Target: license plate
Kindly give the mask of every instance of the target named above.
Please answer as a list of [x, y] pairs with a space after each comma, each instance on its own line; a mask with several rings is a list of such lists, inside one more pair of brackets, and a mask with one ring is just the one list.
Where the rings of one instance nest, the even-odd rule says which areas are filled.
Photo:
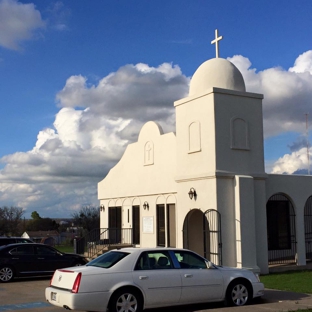
[[53, 292], [51, 294], [51, 299], [52, 301], [56, 301], [56, 296], [57, 294]]

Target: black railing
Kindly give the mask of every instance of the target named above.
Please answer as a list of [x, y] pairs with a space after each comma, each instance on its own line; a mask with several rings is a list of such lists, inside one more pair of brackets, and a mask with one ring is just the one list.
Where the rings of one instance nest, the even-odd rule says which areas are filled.
[[305, 236], [305, 240], [306, 256], [306, 260], [307, 262], [311, 262], [312, 260], [312, 196], [310, 196], [306, 202], [304, 210], [304, 216]]
[[78, 254], [87, 254], [87, 258], [91, 258], [103, 252], [103, 250], [107, 248], [112, 245], [117, 245], [116, 247], [123, 245], [132, 245], [132, 228], [122, 228], [124, 229], [116, 228], [98, 228], [92, 230], [85, 236], [81, 238], [76, 240], [75, 252]]
[[292, 264], [296, 263], [297, 244], [296, 237], [296, 215], [291, 201], [283, 194], [276, 194], [271, 196], [267, 203], [267, 207], [268, 251], [268, 261], [269, 265], [288, 264]]

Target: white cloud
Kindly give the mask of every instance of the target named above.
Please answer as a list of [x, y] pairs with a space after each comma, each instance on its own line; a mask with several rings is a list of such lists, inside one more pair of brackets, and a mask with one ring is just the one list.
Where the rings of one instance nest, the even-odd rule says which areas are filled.
[[305, 113], [309, 112], [311, 108], [312, 90], [312, 49], [300, 55], [295, 61], [294, 66], [286, 70], [279, 67], [267, 69], [263, 71], [257, 72], [255, 68], [251, 68], [251, 62], [246, 58], [242, 56], [235, 56], [230, 59], [241, 71], [245, 80], [247, 91], [255, 92], [264, 94], [263, 108], [264, 122], [264, 133], [265, 137], [275, 136], [287, 132], [298, 132], [298, 138], [296, 142], [290, 142], [289, 146], [291, 153], [285, 155], [277, 160], [271, 167], [273, 173], [286, 173], [291, 174], [307, 168], [307, 156], [306, 149], [302, 148], [302, 135], [305, 131]]
[[295, 66], [287, 70], [279, 67], [271, 68], [257, 72], [255, 68], [251, 68], [251, 63], [248, 58], [241, 56], [236, 56], [229, 58], [241, 71], [244, 77], [247, 91], [252, 92], [260, 93], [264, 94], [263, 106], [264, 124], [264, 133], [265, 137], [275, 136], [285, 132], [292, 131], [300, 133], [304, 130], [305, 117], [304, 114], [309, 111], [311, 106], [312, 90], [312, 76], [311, 72], [312, 66], [312, 50], [304, 53], [297, 58], [295, 62]]
[[[36, 143], [33, 149], [25, 153], [17, 153], [3, 157], [0, 161], [6, 165], [0, 172], [0, 203], [13, 199], [12, 204], [27, 208], [30, 214], [33, 210], [42, 211], [41, 215], [49, 214], [54, 216], [68, 214], [71, 210], [79, 208], [83, 205], [92, 204], [97, 205], [97, 182], [104, 178], [109, 169], [120, 159], [128, 143], [136, 140], [141, 127], [147, 120], [158, 120], [169, 131], [174, 130], [174, 114], [173, 101], [187, 95], [189, 80], [182, 74], [180, 68], [171, 64], [165, 63], [156, 68], [143, 64], [122, 66], [117, 72], [110, 74], [99, 81], [97, 85], [90, 85], [84, 76], [73, 76], [68, 78], [63, 89], [56, 95], [57, 103], [61, 108], [57, 114], [52, 128], [48, 128], [39, 132]], [[66, 206], [66, 212], [62, 211]]]
[[309, 72], [311, 75], [312, 73], [312, 50], [311, 50], [302, 54], [297, 58], [293, 67], [289, 69], [292, 72], [300, 73]]
[[[61, 108], [57, 114], [52, 128], [44, 129], [38, 133], [37, 141], [33, 149], [27, 152], [7, 155], [0, 160], [5, 166], [0, 172], [0, 203], [17, 205], [28, 209], [29, 214], [36, 209], [43, 216], [59, 216], [70, 215], [70, 211], [89, 204], [97, 205], [97, 184], [120, 158], [127, 144], [136, 140], [141, 127], [146, 121], [153, 120], [159, 122], [166, 132], [174, 130], [175, 118], [173, 104], [175, 100], [185, 97], [188, 93], [189, 79], [183, 75], [179, 67], [166, 63], [154, 68], [142, 63], [134, 65], [126, 65], [100, 79], [97, 84], [91, 84], [86, 77], [79, 75], [69, 77], [56, 96], [57, 105]], [[243, 73], [248, 92], [264, 93], [264, 113], [265, 133], [267, 137], [290, 131], [302, 132], [304, 125], [304, 114], [310, 106], [312, 85], [311, 66], [312, 52], [308, 51], [297, 58], [293, 67], [288, 70], [280, 68], [272, 68], [257, 72], [248, 59], [242, 56], [235, 56], [230, 59]], [[275, 164], [271, 164], [272, 171], [281, 173], [286, 172], [291, 173], [306, 167], [303, 145], [298, 141], [291, 145], [292, 154], [281, 157]]]
[[156, 68], [144, 64], [130, 65], [126, 65], [120, 68], [117, 72], [110, 74], [99, 81], [97, 86], [88, 86], [86, 77], [79, 76], [73, 76], [68, 79], [64, 88], [58, 93], [57, 98], [61, 107], [89, 107], [92, 114], [104, 114], [113, 118], [136, 119], [141, 121], [154, 120], [161, 120], [174, 112], [172, 102], [187, 94], [188, 90], [188, 79], [182, 75], [180, 67], [165, 63]]
[[42, 20], [40, 12], [35, 8], [34, 4], [30, 3], [26, 4], [21, 3], [15, 0], [0, 0], [0, 46], [2, 46], [9, 49], [18, 50], [20, 47], [21, 42], [32, 39], [38, 30], [45, 27], [45, 22]]
[[[285, 173], [286, 174], [292, 174], [297, 172], [298, 171], [308, 171], [308, 165], [307, 148], [301, 148], [300, 150], [292, 152], [291, 154], [286, 154], [282, 157], [279, 158], [274, 164], [272, 169], [272, 173], [281, 174]], [[309, 150], [310, 154], [311, 154], [311, 149]]]

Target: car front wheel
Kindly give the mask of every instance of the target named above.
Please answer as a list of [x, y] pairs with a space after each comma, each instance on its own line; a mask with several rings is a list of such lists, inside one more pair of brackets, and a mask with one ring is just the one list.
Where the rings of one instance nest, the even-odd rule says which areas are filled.
[[14, 272], [12, 268], [8, 266], [5, 266], [0, 268], [0, 282], [10, 282], [14, 277]]
[[226, 296], [226, 303], [227, 305], [236, 306], [242, 306], [246, 304], [250, 301], [251, 292], [249, 287], [245, 281], [239, 281], [235, 282], [235, 281], [229, 285]]
[[133, 289], [125, 288], [123, 289], [117, 290], [113, 295], [110, 301], [109, 308], [109, 312], [141, 312], [143, 309], [143, 303], [140, 295], [138, 291], [137, 291]]

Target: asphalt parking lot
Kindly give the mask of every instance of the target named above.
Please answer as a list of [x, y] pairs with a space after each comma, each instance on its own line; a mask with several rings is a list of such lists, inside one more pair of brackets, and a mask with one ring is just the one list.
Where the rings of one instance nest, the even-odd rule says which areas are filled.
[[[156, 309], [148, 310], [148, 312], [205, 312], [233, 312], [244, 311], [261, 312], [296, 311], [299, 309], [303, 309], [312, 308], [312, 295], [294, 293], [270, 290], [266, 290], [264, 297], [257, 301], [252, 305], [241, 307], [226, 307], [221, 303], [206, 304], [169, 308]], [[50, 278], [38, 278], [34, 279], [28, 279], [16, 280], [10, 283], [0, 283], [0, 312], [7, 311], [34, 312], [54, 312], [67, 311], [64, 309], [52, 306], [45, 301], [44, 293], [45, 289], [49, 284]]]

